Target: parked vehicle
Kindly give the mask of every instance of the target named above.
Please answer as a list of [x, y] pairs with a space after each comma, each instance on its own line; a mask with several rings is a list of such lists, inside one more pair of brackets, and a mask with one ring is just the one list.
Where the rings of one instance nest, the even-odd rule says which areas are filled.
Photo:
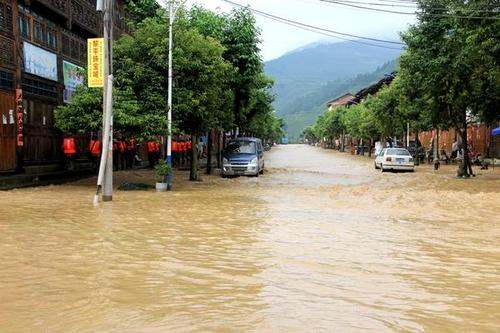
[[265, 163], [264, 160], [264, 149], [261, 140], [256, 138], [238, 138], [230, 141], [227, 145], [223, 152], [223, 167], [221, 171], [221, 177], [234, 176], [238, 176], [242, 175], [247, 176], [253, 176], [257, 177], [264, 172]]
[[402, 170], [409, 171], [413, 172], [415, 167], [414, 163], [414, 159], [406, 148], [385, 148], [377, 155], [374, 163], [375, 165], [375, 169], [381, 169], [383, 172], [387, 170]]
[[426, 155], [423, 147], [420, 145], [417, 146], [417, 142], [415, 140], [411, 140], [409, 143], [408, 150], [413, 157], [416, 158], [418, 157], [420, 161], [424, 161], [426, 156], [424, 155]]

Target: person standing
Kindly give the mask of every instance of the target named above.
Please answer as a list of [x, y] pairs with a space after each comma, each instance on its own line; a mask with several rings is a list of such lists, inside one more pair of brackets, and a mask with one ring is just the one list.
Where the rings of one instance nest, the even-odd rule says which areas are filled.
[[99, 140], [91, 140], [90, 142], [89, 149], [93, 166], [96, 171], [99, 169], [101, 150], [101, 141]]
[[137, 149], [137, 146], [135, 138], [130, 138], [126, 144], [126, 153], [125, 157], [126, 163], [126, 168], [128, 169], [132, 169], [134, 165], [134, 162]]
[[68, 170], [74, 170], [74, 158], [77, 152], [76, 150], [76, 146], [75, 139], [72, 137], [68, 137], [63, 139], [63, 150], [65, 157], [65, 169]]

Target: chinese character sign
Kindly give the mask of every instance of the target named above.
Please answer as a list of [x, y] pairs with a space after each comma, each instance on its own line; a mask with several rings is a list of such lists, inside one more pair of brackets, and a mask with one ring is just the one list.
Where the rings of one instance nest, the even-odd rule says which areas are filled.
[[97, 38], [95, 39], [88, 39], [88, 87], [103, 87], [104, 79], [104, 38]]

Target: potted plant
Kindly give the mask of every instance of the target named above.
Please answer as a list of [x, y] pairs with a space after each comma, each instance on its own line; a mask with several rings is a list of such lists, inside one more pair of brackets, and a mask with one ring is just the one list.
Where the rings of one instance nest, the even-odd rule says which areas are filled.
[[157, 181], [156, 186], [156, 190], [159, 192], [163, 192], [167, 191], [167, 187], [166, 178], [172, 171], [171, 167], [163, 160], [160, 160], [158, 164], [155, 166], [156, 180]]

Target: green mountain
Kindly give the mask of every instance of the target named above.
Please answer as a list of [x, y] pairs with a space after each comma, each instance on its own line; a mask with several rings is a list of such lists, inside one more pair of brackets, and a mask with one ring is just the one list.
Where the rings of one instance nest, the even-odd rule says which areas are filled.
[[284, 55], [277, 59], [267, 62], [265, 67], [267, 75], [271, 76], [275, 81], [274, 92], [276, 96], [275, 107], [278, 115], [284, 119], [287, 126], [287, 130], [290, 138], [296, 139], [305, 127], [314, 123], [318, 115], [324, 112], [326, 102], [347, 92], [355, 92], [379, 80], [382, 76], [395, 70], [396, 60], [400, 54], [400, 50], [378, 48], [366, 45], [344, 42], [331, 44], [313, 44]]

